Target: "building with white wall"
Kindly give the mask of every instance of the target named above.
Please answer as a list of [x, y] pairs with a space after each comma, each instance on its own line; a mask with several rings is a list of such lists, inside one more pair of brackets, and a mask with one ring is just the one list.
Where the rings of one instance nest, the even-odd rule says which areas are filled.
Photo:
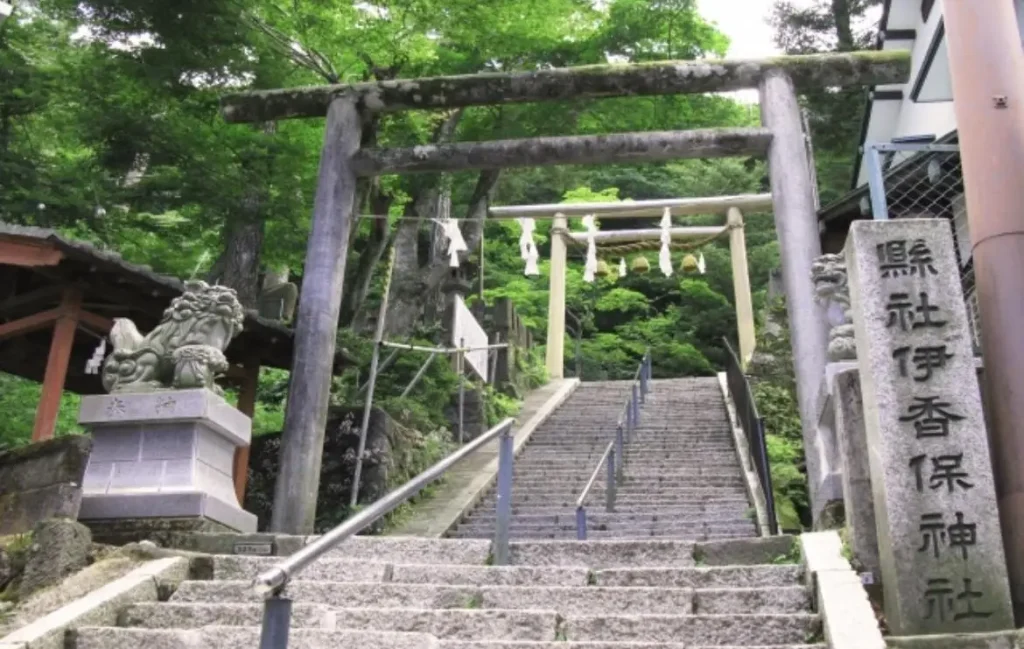
[[[884, 201], [889, 218], [928, 217], [947, 218], [953, 222], [965, 291], [974, 315], [975, 311], [973, 271], [970, 235], [963, 192], [963, 183], [958, 152], [927, 150], [926, 145], [957, 144], [957, 134], [942, 0], [886, 0], [876, 39], [876, 48], [886, 50], [907, 50], [911, 51], [912, 71], [908, 83], [874, 87], [870, 91], [863, 119], [858, 150], [854, 153], [850, 193], [819, 210], [823, 251], [840, 252], [852, 220], [873, 218], [878, 202], [873, 207], [869, 181], [871, 166], [869, 159], [872, 144], [908, 144], [918, 149], [914, 152], [880, 153], [877, 159], [881, 171]], [[1018, 17], [1024, 13], [1024, 0], [982, 0], [1016, 2]]]

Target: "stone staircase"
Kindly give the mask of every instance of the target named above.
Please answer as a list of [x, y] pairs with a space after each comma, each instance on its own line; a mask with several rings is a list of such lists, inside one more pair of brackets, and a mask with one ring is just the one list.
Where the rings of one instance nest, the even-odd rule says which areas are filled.
[[[698, 540], [757, 536], [757, 530], [734, 445], [724, 399], [716, 377], [654, 380], [631, 444], [627, 445], [625, 480], [619, 485], [614, 512], [605, 512], [605, 471], [600, 475], [587, 501], [588, 539], [667, 538]], [[586, 382], [536, 430], [514, 464], [511, 539], [570, 539], [576, 536], [575, 503], [610, 440], [614, 438], [617, 421], [629, 392], [630, 382]], [[450, 535], [465, 538], [493, 538], [495, 525], [494, 488]]]
[[[290, 649], [561, 649], [680, 649], [757, 647], [761, 649], [821, 649], [821, 621], [813, 612], [801, 565], [769, 564], [771, 553], [793, 546], [788, 538], [717, 542], [701, 549], [692, 542], [669, 540], [627, 541], [547, 541], [514, 543], [511, 549], [512, 566], [491, 566], [489, 541], [398, 537], [354, 537], [305, 570], [286, 590], [294, 601]], [[262, 605], [251, 587], [251, 579], [278, 559], [236, 555], [193, 558], [193, 573], [208, 577], [164, 589], [168, 601], [130, 606], [120, 612], [118, 627], [80, 627], [68, 633], [67, 649], [247, 649], [258, 646]], [[762, 565], [742, 565], [751, 558]]]

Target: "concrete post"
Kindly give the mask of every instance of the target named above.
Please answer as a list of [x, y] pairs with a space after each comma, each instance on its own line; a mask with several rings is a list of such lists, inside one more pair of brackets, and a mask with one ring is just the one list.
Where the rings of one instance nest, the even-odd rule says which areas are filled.
[[978, 2], [974, 0], [946, 0], [945, 17], [954, 102], [958, 126], [977, 289], [985, 367], [983, 389], [989, 409], [989, 439], [1014, 611], [1018, 624], [1024, 621], [1024, 473], [1019, 469], [1024, 461], [1024, 432], [1019, 424], [1024, 420], [1024, 342], [1020, 335], [1020, 324], [1024, 319], [1024, 279], [1024, 214], [1021, 210], [1019, 186], [1024, 164], [1024, 53], [1021, 49], [1017, 18], [1013, 2]]
[[755, 347], [755, 326], [747, 259], [744, 225], [742, 213], [738, 208], [732, 207], [727, 212], [727, 224], [730, 228], [729, 234], [731, 261], [734, 289], [734, 298], [737, 321], [740, 361], [744, 369], [750, 361]]
[[566, 256], [567, 257], [566, 245], [559, 233], [568, 233], [567, 218], [561, 214], [556, 214], [551, 228], [551, 253], [549, 295], [548, 322], [546, 350], [546, 365], [549, 378], [560, 379], [564, 377], [563, 368], [565, 325]]
[[828, 326], [823, 309], [816, 303], [811, 271], [813, 261], [821, 252], [808, 154], [802, 129], [801, 112], [792, 80], [782, 71], [773, 71], [766, 74], [759, 87], [762, 121], [774, 134], [768, 157], [776, 227], [780, 245], [782, 271], [791, 337], [798, 400], [800, 411], [812, 510], [816, 518], [825, 503], [821, 493], [822, 471], [817, 433], [817, 393], [824, 374], [827, 357]]

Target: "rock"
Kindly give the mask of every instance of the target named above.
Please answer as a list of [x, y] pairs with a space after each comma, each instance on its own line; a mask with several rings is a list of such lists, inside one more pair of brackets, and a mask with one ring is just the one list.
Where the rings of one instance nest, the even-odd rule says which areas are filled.
[[39, 521], [54, 517], [78, 518], [81, 503], [83, 478], [92, 448], [92, 439], [87, 436], [67, 436], [0, 452], [0, 536], [28, 533]]
[[19, 593], [22, 598], [41, 589], [58, 584], [65, 578], [88, 565], [91, 548], [91, 533], [87, 527], [69, 519], [55, 518], [39, 522], [33, 532], [33, 543], [29, 550], [24, 574], [20, 586]]
[[0, 547], [0, 591], [3, 591], [7, 584], [13, 579], [15, 570], [11, 559], [6, 550], [2, 547]]

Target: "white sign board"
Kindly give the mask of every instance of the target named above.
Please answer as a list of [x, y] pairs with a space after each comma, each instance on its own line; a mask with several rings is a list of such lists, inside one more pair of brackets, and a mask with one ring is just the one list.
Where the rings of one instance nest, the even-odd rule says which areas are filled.
[[466, 354], [466, 362], [482, 379], [487, 380], [488, 372], [488, 351], [486, 347], [489, 343], [487, 334], [476, 320], [461, 297], [456, 295], [454, 311], [453, 336], [452, 344], [456, 347], [479, 348]]

